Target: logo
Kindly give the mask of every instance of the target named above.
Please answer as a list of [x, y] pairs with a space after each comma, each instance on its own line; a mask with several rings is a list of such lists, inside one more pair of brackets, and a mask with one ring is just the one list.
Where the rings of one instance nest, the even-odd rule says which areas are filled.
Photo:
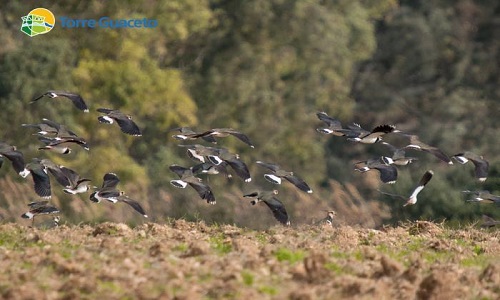
[[28, 15], [22, 17], [22, 25], [20, 30], [24, 33], [31, 37], [41, 34], [45, 34], [52, 30], [55, 24], [55, 18], [52, 12], [47, 9], [43, 8], [36, 8], [30, 11]]

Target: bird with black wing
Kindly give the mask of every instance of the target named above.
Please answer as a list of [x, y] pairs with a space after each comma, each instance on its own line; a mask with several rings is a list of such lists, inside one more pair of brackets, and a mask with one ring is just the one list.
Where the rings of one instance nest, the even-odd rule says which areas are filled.
[[279, 165], [260, 161], [256, 161], [257, 164], [272, 171], [272, 174], [264, 174], [264, 178], [270, 182], [277, 184], [281, 184], [282, 178], [286, 179], [288, 181], [294, 185], [301, 190], [307, 193], [312, 193], [312, 190], [304, 180], [297, 176], [292, 172], [283, 170]]
[[97, 117], [100, 123], [110, 124], [117, 123], [121, 130], [123, 132], [129, 135], [138, 136], [142, 136], [142, 133], [140, 129], [137, 124], [133, 121], [131, 116], [123, 113], [121, 111], [112, 109], [104, 108], [98, 108], [97, 111], [102, 113], [105, 115]]
[[72, 101], [72, 102], [78, 109], [83, 111], [85, 112], [89, 112], [88, 106], [86, 104], [82, 97], [78, 94], [70, 92], [62, 91], [49, 90], [41, 95], [37, 96], [30, 102], [33, 103], [41, 99], [46, 96], [50, 98], [53, 98], [64, 97]]
[[285, 207], [281, 201], [276, 198], [278, 192], [277, 190], [269, 191], [261, 191], [259, 190], [242, 196], [244, 197], [257, 198], [251, 201], [251, 205], [255, 205], [260, 202], [264, 202], [268, 207], [271, 211], [276, 220], [277, 220], [282, 224], [286, 226], [290, 225], [289, 217]]

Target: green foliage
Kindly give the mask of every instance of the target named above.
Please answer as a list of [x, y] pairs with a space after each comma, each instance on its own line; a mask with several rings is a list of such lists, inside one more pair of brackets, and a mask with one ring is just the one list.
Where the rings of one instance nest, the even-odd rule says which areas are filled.
[[295, 251], [285, 248], [278, 248], [274, 253], [274, 255], [278, 261], [282, 262], [285, 261], [291, 263], [289, 264], [294, 264], [304, 259], [305, 254], [303, 251], [299, 250]]

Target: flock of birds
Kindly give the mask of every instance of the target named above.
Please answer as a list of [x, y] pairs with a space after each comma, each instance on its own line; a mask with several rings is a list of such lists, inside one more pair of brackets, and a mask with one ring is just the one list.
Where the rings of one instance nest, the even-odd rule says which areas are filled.
[[[489, 163], [482, 156], [469, 152], [458, 153], [450, 157], [438, 148], [424, 143], [417, 136], [397, 130], [395, 126], [386, 124], [377, 126], [370, 131], [355, 123], [343, 127], [341, 122], [324, 112], [318, 112], [316, 117], [327, 126], [315, 129], [320, 133], [344, 138], [355, 143], [368, 144], [381, 143], [390, 151], [390, 155], [369, 159], [355, 163], [355, 170], [363, 173], [372, 170], [378, 171], [381, 182], [394, 185], [398, 176], [398, 167], [418, 161], [415, 157], [406, 156], [407, 149], [428, 152], [447, 164], [453, 164], [452, 158], [461, 164], [471, 161], [475, 168], [475, 176], [479, 182], [484, 182], [488, 176]], [[62, 186], [64, 192], [73, 195], [87, 192], [92, 189], [89, 199], [94, 202], [125, 203], [144, 217], [149, 217], [139, 202], [133, 199], [117, 188], [120, 181], [117, 175], [111, 172], [104, 174], [101, 188], [90, 185], [91, 180], [80, 176], [77, 172], [62, 165], [58, 165], [46, 158], [33, 158], [30, 163], [25, 163], [24, 156], [17, 148], [4, 142], [0, 142], [0, 168], [5, 158], [11, 161], [13, 169], [23, 178], [32, 175], [35, 193], [45, 200], [28, 203], [29, 210], [20, 217], [34, 221], [37, 215], [58, 214], [59, 210], [48, 202], [51, 197], [51, 176]], [[183, 188], [189, 186], [195, 190], [199, 196], [209, 204], [216, 204], [216, 199], [211, 187], [200, 178], [200, 174], [222, 174], [228, 178], [232, 177], [233, 172], [246, 183], [252, 180], [248, 167], [238, 154], [233, 153], [225, 148], [219, 148], [197, 144], [179, 144], [186, 148], [186, 155], [198, 164], [187, 167], [174, 164], [168, 168], [180, 178], [169, 181], [174, 187]], [[39, 124], [21, 124], [24, 127], [37, 129], [35, 134], [42, 145], [38, 149], [63, 154], [71, 153], [70, 145], [75, 144], [86, 150], [90, 149], [85, 139], [76, 134], [64, 125], [45, 118]], [[179, 127], [171, 130], [175, 139], [182, 141], [189, 141], [201, 139], [208, 143], [217, 144], [217, 138], [233, 136], [249, 146], [255, 148], [249, 137], [243, 133], [230, 128], [217, 128], [198, 133], [188, 127]], [[254, 199], [250, 202], [253, 206], [262, 201], [269, 208], [277, 221], [284, 225], [290, 225], [290, 219], [284, 204], [277, 198], [278, 190], [258, 190], [242, 195]], [[268, 171], [263, 176], [268, 181], [274, 184], [281, 184], [285, 179], [306, 194], [313, 192], [307, 183], [293, 172], [284, 169], [275, 163], [259, 161], [255, 163]], [[96, 118], [100, 123], [109, 124], [117, 123], [123, 133], [134, 136], [142, 136], [141, 130], [130, 116], [114, 109], [98, 108], [97, 112], [102, 114]], [[75, 107], [84, 112], [90, 112], [82, 97], [75, 93], [51, 90], [33, 99], [31, 104], [46, 97], [53, 98], [63, 97], [71, 100]], [[432, 178], [434, 174], [432, 170], [427, 170], [409, 196], [397, 195], [379, 191], [383, 194], [405, 200], [403, 206], [416, 204], [418, 195]], [[462, 191], [473, 196], [468, 202], [483, 202], [500, 204], [500, 197], [484, 190], [468, 191]], [[385, 134], [397, 134], [408, 139], [405, 146], [398, 148], [382, 140]], [[320, 224], [333, 224], [336, 211], [330, 210]], [[500, 223], [485, 216], [483, 222], [489, 226], [494, 226]], [[56, 216], [53, 223], [58, 224], [60, 218]]]

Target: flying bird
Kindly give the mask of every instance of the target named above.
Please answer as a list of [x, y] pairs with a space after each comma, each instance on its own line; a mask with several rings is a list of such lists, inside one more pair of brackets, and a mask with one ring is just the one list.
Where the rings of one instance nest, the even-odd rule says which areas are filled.
[[227, 168], [229, 164], [224, 161], [218, 165], [216, 165], [210, 162], [200, 163], [192, 167], [191, 167], [193, 174], [197, 175], [198, 174], [209, 174], [211, 175], [222, 174], [227, 178], [232, 178], [232, 173], [231, 175], [227, 169]]
[[11, 161], [12, 166], [17, 173], [24, 178], [28, 176], [30, 172], [25, 166], [24, 155], [14, 146], [12, 146], [3, 142], [0, 142], [0, 168], [3, 166], [4, 157]]
[[215, 197], [210, 187], [202, 182], [201, 178], [195, 177], [193, 174], [192, 169], [183, 167], [178, 165], [171, 165], [169, 168], [171, 171], [178, 175], [180, 179], [176, 180], [171, 180], [170, 182], [174, 187], [181, 188], [186, 188], [188, 184], [190, 186], [197, 191], [198, 195], [203, 199], [207, 201], [207, 203], [212, 205], [216, 204]]
[[469, 151], [465, 152], [453, 155], [452, 157], [456, 160], [461, 164], [465, 164], [469, 161], [470, 161], [474, 164], [475, 168], [475, 176], [480, 182], [484, 182], [487, 179], [489, 166], [489, 162], [484, 159], [483, 156], [478, 155], [473, 153]]
[[256, 191], [249, 194], [243, 195], [243, 197], [251, 197], [256, 199], [251, 201], [251, 205], [255, 205], [260, 202], [264, 202], [268, 206], [276, 220], [278, 220], [282, 224], [288, 226], [290, 225], [288, 214], [282, 202], [277, 199], [275, 195], [279, 194], [277, 190], [271, 191]]
[[33, 103], [41, 99], [45, 96], [47, 96], [50, 98], [64, 97], [71, 100], [76, 107], [80, 110], [84, 111], [85, 112], [89, 112], [88, 106], [86, 104], [82, 97], [78, 94], [69, 92], [49, 90], [43, 94], [35, 98], [30, 102]]
[[392, 152], [392, 156], [390, 157], [384, 157], [384, 161], [388, 164], [393, 164], [402, 166], [403, 165], [407, 165], [418, 159], [414, 157], [407, 157], [406, 154], [405, 150], [402, 148], [397, 148], [394, 146], [386, 142], [382, 142], [380, 143], [388, 147]]
[[145, 212], [143, 208], [138, 201], [129, 198], [123, 191], [119, 191], [116, 187], [120, 181], [117, 175], [113, 173], [106, 173], [103, 177], [103, 183], [101, 188], [93, 192], [90, 196], [90, 200], [96, 203], [100, 203], [101, 201], [106, 200], [114, 204], [118, 202], [122, 202], [127, 204], [140, 214], [147, 218], [148, 216]]
[[426, 185], [431, 179], [433, 175], [434, 174], [432, 170], [428, 170], [422, 177], [419, 182], [417, 186], [413, 191], [411, 195], [407, 198], [403, 196], [383, 192], [379, 190], [380, 193], [393, 197], [399, 198], [406, 201], [406, 202], [403, 206], [403, 207], [416, 204], [417, 200], [417, 195], [423, 190]]
[[70, 169], [60, 165], [60, 169], [62, 172], [66, 177], [69, 183], [67, 187], [63, 189], [64, 192], [68, 194], [75, 194], [87, 192], [90, 188], [89, 182], [90, 184], [91, 180], [89, 179], [80, 177], [80, 175], [76, 172]]
[[32, 226], [30, 227], [34, 227], [35, 216], [39, 215], [52, 214], [56, 214], [60, 212], [57, 208], [53, 206], [48, 204], [48, 201], [38, 201], [36, 202], [32, 202], [28, 204], [29, 208], [29, 211], [21, 215], [22, 218], [28, 219], [32, 219]]
[[380, 180], [384, 183], [389, 184], [394, 184], [396, 181], [398, 176], [398, 172], [397, 168], [393, 165], [388, 164], [385, 157], [375, 159], [371, 159], [355, 163], [356, 168], [354, 170], [364, 173], [373, 169], [379, 171]]
[[377, 126], [370, 131], [364, 130], [359, 124], [353, 123], [355, 124], [351, 125], [346, 129], [338, 130], [344, 133], [348, 140], [367, 144], [371, 144], [379, 142], [382, 140], [382, 136], [388, 133], [395, 132], [393, 133], [399, 132], [394, 125], [390, 125], [386, 124]]
[[410, 139], [410, 144], [409, 144], [402, 149], [411, 149], [425, 152], [430, 153], [439, 159], [451, 165], [453, 163], [449, 157], [443, 151], [436, 147], [432, 146], [431, 146], [420, 141], [419, 137], [416, 135], [414, 135], [402, 134], [406, 136]]
[[41, 164], [41, 160], [37, 158], [33, 158], [31, 162], [26, 165], [26, 169], [29, 170], [29, 174], [31, 174], [34, 185], [34, 190], [37, 195], [43, 198], [50, 199], [51, 197], [51, 185], [49, 176], [47, 170], [45, 166]]
[[320, 120], [325, 123], [328, 127], [324, 128], [317, 128], [316, 130], [321, 133], [326, 134], [331, 134], [337, 136], [343, 136], [346, 134], [342, 132], [343, 128], [342, 125], [340, 121], [334, 118], [329, 116], [326, 112], [318, 112], [316, 114], [319, 120]]
[[[171, 129], [168, 131], [176, 131], [180, 133], [171, 136], [175, 138], [175, 139], [180, 140], [194, 140], [198, 138], [199, 137], [194, 137], [200, 133], [194, 131], [189, 127], [178, 127], [176, 128]], [[216, 144], [217, 143], [216, 139], [212, 136], [211, 135], [207, 135], [202, 137], [202, 139], [208, 142]]]
[[202, 133], [191, 136], [194, 138], [205, 137], [210, 136], [219, 138], [226, 137], [230, 135], [231, 135], [248, 145], [252, 148], [254, 148], [254, 146], [247, 135], [244, 134], [231, 128], [218, 128], [214, 129], [211, 129]]
[[495, 195], [486, 190], [472, 191], [466, 190], [461, 192], [474, 195], [473, 196], [473, 198], [466, 201], [468, 202], [489, 203], [493, 203], [500, 204], [500, 196]]
[[103, 116], [99, 116], [98, 119], [99, 123], [112, 124], [115, 122], [120, 126], [121, 131], [127, 134], [135, 136], [140, 136], [142, 135], [141, 131], [130, 115], [127, 115], [117, 110], [110, 109], [104, 108], [98, 108], [97, 111], [106, 114]]
[[198, 144], [187, 145], [185, 144], [180, 144], [179, 147], [186, 147], [187, 149], [187, 155], [192, 159], [203, 163], [208, 162], [208, 156], [217, 154], [218, 152], [218, 148], [208, 147]]
[[264, 162], [260, 161], [256, 161], [257, 164], [272, 171], [272, 174], [264, 174], [264, 178], [269, 181], [275, 184], [281, 184], [282, 178], [286, 179], [288, 181], [294, 185], [301, 190], [307, 193], [312, 193], [312, 190], [304, 180], [297, 176], [292, 172], [283, 170], [279, 165]]
[[239, 155], [231, 153], [225, 148], [217, 149], [216, 148], [215, 153], [208, 155], [209, 161], [216, 165], [218, 165], [225, 162], [234, 170], [236, 174], [246, 182], [250, 182], [252, 179], [249, 171], [247, 166], [244, 162], [239, 159]]

